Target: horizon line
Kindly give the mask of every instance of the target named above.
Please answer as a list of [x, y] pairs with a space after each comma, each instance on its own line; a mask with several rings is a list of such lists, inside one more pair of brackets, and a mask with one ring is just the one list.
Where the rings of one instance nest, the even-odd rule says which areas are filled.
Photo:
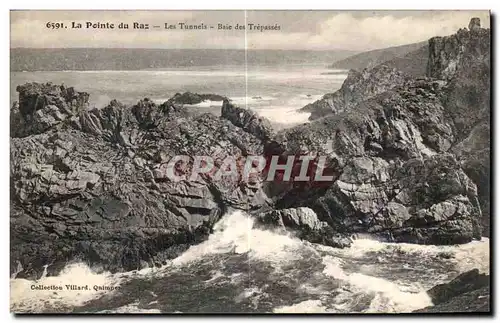
[[[145, 47], [10, 47], [9, 50], [16, 49], [24, 49], [45, 50], [68, 49], [122, 49], [127, 50], [131, 49], [154, 50], [224, 50], [247, 51], [259, 51], [263, 50], [278, 51], [340, 51], [357, 52], [361, 52], [360, 50], [344, 49], [258, 49], [252, 48], [254, 49], [224, 48], [167, 48]], [[393, 45], [389, 47], [394, 47]], [[383, 48], [388, 48], [387, 46]]]

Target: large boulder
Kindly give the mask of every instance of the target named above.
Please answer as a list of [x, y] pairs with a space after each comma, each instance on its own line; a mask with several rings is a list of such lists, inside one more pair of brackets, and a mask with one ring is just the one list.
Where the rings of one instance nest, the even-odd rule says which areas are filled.
[[173, 97], [168, 100], [168, 103], [179, 105], [185, 105], [183, 104], [192, 105], [198, 104], [204, 101], [222, 101], [226, 99], [226, 97], [220, 95], [214, 94], [200, 94], [189, 92], [183, 93], [176, 93]]
[[231, 103], [226, 98], [223, 102], [221, 113], [221, 117], [228, 120], [236, 126], [239, 127], [253, 135], [261, 139], [266, 141], [270, 139], [274, 136], [274, 132], [270, 121], [265, 118], [260, 116], [255, 112], [251, 110], [239, 107]]
[[458, 295], [452, 298], [446, 302], [414, 311], [416, 313], [448, 313], [452, 315], [456, 315], [462, 313], [491, 313], [491, 302], [490, 298], [491, 296], [490, 285]]
[[468, 27], [470, 31], [477, 31], [481, 29], [481, 27], [480, 18], [474, 17], [475, 18], [471, 18], [470, 22]]
[[415, 311], [420, 313], [431, 312], [429, 313], [448, 312], [456, 313], [465, 312], [490, 312], [490, 278], [488, 274], [480, 273], [478, 269], [474, 269], [467, 272], [464, 272], [448, 283], [440, 284], [428, 290], [427, 293], [431, 298], [433, 306], [428, 307]]
[[316, 214], [311, 208], [304, 207], [278, 210], [274, 210], [262, 213], [257, 216], [257, 219], [260, 223], [286, 229], [296, 233], [299, 238], [305, 240], [315, 243], [341, 248], [350, 246], [351, 242], [350, 238], [334, 233], [334, 230], [325, 222], [319, 221]]
[[480, 273], [478, 269], [474, 269], [467, 272], [461, 274], [448, 283], [440, 284], [428, 290], [427, 292], [431, 298], [434, 305], [437, 305], [448, 301], [452, 298], [464, 293], [478, 289], [490, 285], [490, 278], [488, 274]]

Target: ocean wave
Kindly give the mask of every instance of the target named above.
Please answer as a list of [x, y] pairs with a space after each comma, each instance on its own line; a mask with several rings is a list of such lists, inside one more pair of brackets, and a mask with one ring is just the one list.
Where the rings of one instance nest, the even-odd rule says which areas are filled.
[[[22, 312], [29, 313], [38, 313], [50, 311], [58, 311], [81, 305], [90, 300], [95, 299], [106, 293], [110, 294], [109, 290], [94, 288], [94, 286], [101, 287], [101, 286], [116, 287], [120, 286], [121, 275], [113, 275], [108, 272], [97, 274], [86, 265], [82, 263], [74, 263], [66, 266], [59, 275], [55, 276], [44, 277], [38, 280], [14, 279], [10, 279], [11, 310], [18, 313]], [[79, 290], [78, 286], [87, 286], [88, 289]]]
[[309, 119], [310, 113], [306, 112], [301, 112], [295, 108], [275, 106], [263, 109], [259, 108], [253, 108], [259, 115], [268, 119], [272, 122], [278, 124], [278, 126], [281, 124], [291, 126], [295, 125], [309, 122], [308, 117]]
[[276, 313], [323, 313], [328, 312], [327, 307], [323, 306], [321, 300], [308, 300], [302, 302], [286, 306], [282, 306], [274, 309], [273, 312]]
[[181, 255], [172, 261], [172, 265], [177, 266], [182, 266], [190, 262], [197, 261], [208, 255], [229, 253], [242, 254], [246, 254], [255, 259], [264, 260], [279, 263], [287, 261], [293, 261], [299, 255], [293, 251], [301, 249], [304, 246], [300, 240], [290, 235], [279, 234], [272, 231], [253, 228], [255, 220], [247, 214], [242, 211], [237, 210], [222, 218], [214, 227], [214, 231], [205, 242], [191, 247]]
[[[489, 268], [489, 239], [456, 246], [437, 246], [390, 243], [367, 239], [356, 239], [350, 248], [340, 249], [314, 244], [297, 239], [292, 232], [256, 227], [254, 218], [242, 211], [230, 211], [215, 224], [213, 232], [206, 241], [191, 247], [179, 256], [160, 268], [147, 268], [137, 271], [115, 274], [97, 273], [84, 264], [69, 264], [58, 276], [41, 278], [37, 282], [21, 279], [11, 279], [11, 310], [18, 312], [70, 312], [81, 307], [84, 312], [91, 310], [101, 313], [156, 313], [161, 312], [211, 310], [218, 311], [226, 306], [243, 311], [286, 313], [332, 312], [337, 313], [369, 313], [406, 312], [432, 305], [430, 298], [425, 291], [432, 286], [451, 279], [459, 272], [474, 267]], [[31, 290], [32, 285], [61, 285], [81, 284], [115, 286], [121, 288], [114, 291], [67, 291]], [[189, 303], [184, 303], [185, 295], [189, 295]]]
[[[96, 314], [158, 314], [162, 312], [158, 309], [150, 309], [140, 308], [139, 306], [139, 302], [137, 302], [126, 305], [113, 309], [109, 310], [105, 310], [96, 312]], [[148, 304], [151, 305], [153, 304]]]
[[325, 267], [323, 273], [334, 278], [341, 280], [349, 284], [350, 289], [347, 293], [356, 293], [356, 291], [375, 295], [366, 311], [369, 312], [410, 312], [417, 309], [432, 305], [432, 301], [421, 285], [414, 283], [409, 286], [390, 281], [386, 279], [371, 276], [359, 273], [346, 273], [342, 268], [342, 260], [327, 255], [323, 260]]

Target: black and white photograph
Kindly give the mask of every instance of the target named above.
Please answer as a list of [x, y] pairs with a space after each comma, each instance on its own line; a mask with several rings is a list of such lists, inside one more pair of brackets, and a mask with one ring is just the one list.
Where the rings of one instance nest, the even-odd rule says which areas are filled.
[[11, 10], [10, 14], [10, 141], [9, 213], [9, 284], [10, 312], [16, 314], [381, 314], [491, 314], [490, 291], [491, 187], [491, 11], [480, 10]]

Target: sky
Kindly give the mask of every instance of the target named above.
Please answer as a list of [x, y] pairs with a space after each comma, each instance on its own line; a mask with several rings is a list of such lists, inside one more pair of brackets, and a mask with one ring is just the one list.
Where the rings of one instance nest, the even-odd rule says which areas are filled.
[[[286, 10], [274, 11], [240, 11], [10, 11], [11, 47], [42, 48], [80, 48], [84, 47], [127, 48], [194, 48], [312, 50], [343, 50], [363, 51], [424, 41], [434, 36], [443, 36], [453, 34], [460, 28], [467, 27], [471, 17], [479, 17], [483, 27], [490, 28], [489, 11], [291, 11]], [[99, 23], [115, 23], [115, 29], [85, 29], [86, 22]], [[199, 25], [203, 23], [208, 28], [203, 30], [179, 30], [179, 23]], [[248, 23], [270, 26], [279, 26], [279, 30], [249, 30]], [[149, 24], [150, 30], [132, 29], [133, 22]], [[47, 28], [47, 23], [62, 23], [68, 27], [57, 29]], [[218, 24], [234, 26], [232, 30], [217, 30]], [[129, 24], [129, 29], [117, 29], [120, 22]], [[164, 29], [165, 23], [176, 25], [176, 30]], [[248, 26], [245, 30], [234, 30], [236, 24]], [[77, 29], [71, 27], [73, 22], [82, 24], [83, 28]], [[161, 28], [152, 28], [153, 24]]]

